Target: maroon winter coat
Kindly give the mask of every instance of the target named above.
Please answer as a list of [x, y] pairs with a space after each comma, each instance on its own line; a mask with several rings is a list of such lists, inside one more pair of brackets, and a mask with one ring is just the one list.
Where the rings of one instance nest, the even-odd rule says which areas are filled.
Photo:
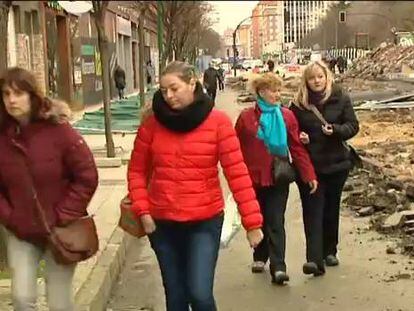
[[[236, 125], [237, 134], [239, 138], [244, 159], [255, 187], [262, 186], [269, 186], [273, 185], [272, 170], [273, 157], [268, 151], [263, 141], [256, 137], [261, 113], [257, 105], [254, 107], [243, 110], [238, 119]], [[308, 153], [299, 139], [299, 129], [297, 120], [293, 113], [288, 109], [282, 108], [282, 113], [287, 129], [289, 150], [291, 154], [294, 166], [298, 169], [301, 178], [305, 183], [317, 179], [313, 166]]]
[[16, 122], [9, 121], [1, 127], [0, 133], [0, 222], [9, 230], [21, 239], [38, 244], [44, 243], [46, 235], [40, 222], [37, 217], [35, 203], [31, 190], [31, 178], [24, 162], [24, 157], [31, 167], [32, 175], [38, 195], [39, 200], [47, 215], [48, 221], [51, 226], [79, 218], [87, 214], [87, 207], [97, 187], [98, 181], [98, 174], [92, 153], [83, 139], [67, 122], [57, 124], [53, 124], [47, 121], [36, 121], [21, 129]]

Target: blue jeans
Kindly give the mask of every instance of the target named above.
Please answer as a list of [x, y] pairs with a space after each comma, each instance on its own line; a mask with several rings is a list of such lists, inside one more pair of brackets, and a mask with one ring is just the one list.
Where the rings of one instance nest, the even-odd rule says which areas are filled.
[[213, 311], [217, 310], [213, 293], [214, 277], [220, 243], [221, 231], [225, 215], [221, 214], [210, 219], [196, 222], [188, 222], [156, 221], [157, 230], [149, 236], [151, 245], [157, 257], [161, 271], [166, 298], [167, 311], [188, 311], [190, 306], [192, 311]]

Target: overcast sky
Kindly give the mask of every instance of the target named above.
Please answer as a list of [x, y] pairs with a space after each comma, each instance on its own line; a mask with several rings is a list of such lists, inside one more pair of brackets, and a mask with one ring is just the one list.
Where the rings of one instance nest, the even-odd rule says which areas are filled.
[[245, 18], [251, 15], [252, 11], [255, 6], [259, 1], [207, 1], [214, 6], [216, 13], [213, 13], [213, 19], [217, 18], [218, 23], [213, 26], [213, 29], [221, 35], [223, 34], [223, 31], [229, 27], [234, 29], [240, 21]]

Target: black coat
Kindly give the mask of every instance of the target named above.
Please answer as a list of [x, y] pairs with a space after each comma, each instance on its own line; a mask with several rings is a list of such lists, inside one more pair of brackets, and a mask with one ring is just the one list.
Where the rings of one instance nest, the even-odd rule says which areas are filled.
[[329, 136], [325, 135], [322, 131], [322, 123], [310, 110], [302, 109], [292, 104], [291, 108], [298, 120], [300, 130], [308, 134], [310, 139], [310, 143], [306, 147], [309, 152], [317, 174], [331, 174], [352, 168], [352, 164], [350, 160], [350, 153], [344, 144], [345, 141], [355, 136], [359, 130], [359, 124], [353, 109], [352, 103], [350, 97], [338, 86], [334, 86], [332, 94], [328, 100], [322, 106], [318, 108], [326, 120], [333, 125], [333, 134]]
[[203, 79], [203, 83], [206, 89], [211, 90], [216, 90], [217, 88], [217, 83], [220, 78], [219, 74], [217, 70], [211, 67], [209, 67], [204, 73]]
[[126, 85], [125, 71], [119, 66], [115, 69], [114, 74], [114, 79], [116, 87], [116, 88], [120, 89], [124, 89]]

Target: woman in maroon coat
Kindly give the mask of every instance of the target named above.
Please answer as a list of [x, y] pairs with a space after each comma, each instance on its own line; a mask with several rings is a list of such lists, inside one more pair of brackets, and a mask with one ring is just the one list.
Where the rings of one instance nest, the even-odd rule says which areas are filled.
[[37, 268], [40, 260], [44, 258], [46, 265], [46, 277], [48, 305], [51, 310], [73, 310], [72, 293], [72, 281], [75, 265], [65, 266], [57, 264], [46, 244], [47, 235], [36, 212], [35, 202], [31, 188], [35, 188], [50, 227], [66, 224], [87, 214], [87, 207], [96, 189], [98, 181], [97, 171], [92, 153], [82, 138], [70, 125], [67, 121], [70, 110], [64, 102], [48, 100], [40, 92], [34, 76], [24, 69], [11, 68], [0, 79], [0, 224], [7, 228], [8, 261], [12, 274], [12, 293], [14, 310], [35, 310], [36, 302]]
[[[236, 124], [236, 129], [241, 145], [242, 152], [252, 180], [264, 219], [265, 229], [265, 237], [254, 251], [252, 272], [263, 272], [265, 263], [270, 259], [270, 271], [273, 283], [282, 284], [290, 279], [286, 272], [285, 255], [285, 240], [284, 215], [286, 208], [289, 190], [289, 184], [275, 184], [272, 175], [272, 165], [275, 154], [270, 140], [274, 139], [276, 133], [272, 133], [272, 128], [279, 127], [284, 130], [285, 138], [286, 154], [291, 156], [294, 165], [303, 181], [309, 185], [309, 192], [314, 193], [318, 186], [314, 169], [307, 152], [299, 139], [299, 130], [297, 121], [293, 113], [289, 109], [280, 107], [280, 90], [283, 82], [278, 76], [272, 73], [265, 73], [252, 81], [252, 91], [259, 99], [254, 107], [245, 109], [240, 115]], [[264, 137], [266, 132], [270, 134], [268, 138]], [[259, 129], [263, 131], [261, 134]]]

